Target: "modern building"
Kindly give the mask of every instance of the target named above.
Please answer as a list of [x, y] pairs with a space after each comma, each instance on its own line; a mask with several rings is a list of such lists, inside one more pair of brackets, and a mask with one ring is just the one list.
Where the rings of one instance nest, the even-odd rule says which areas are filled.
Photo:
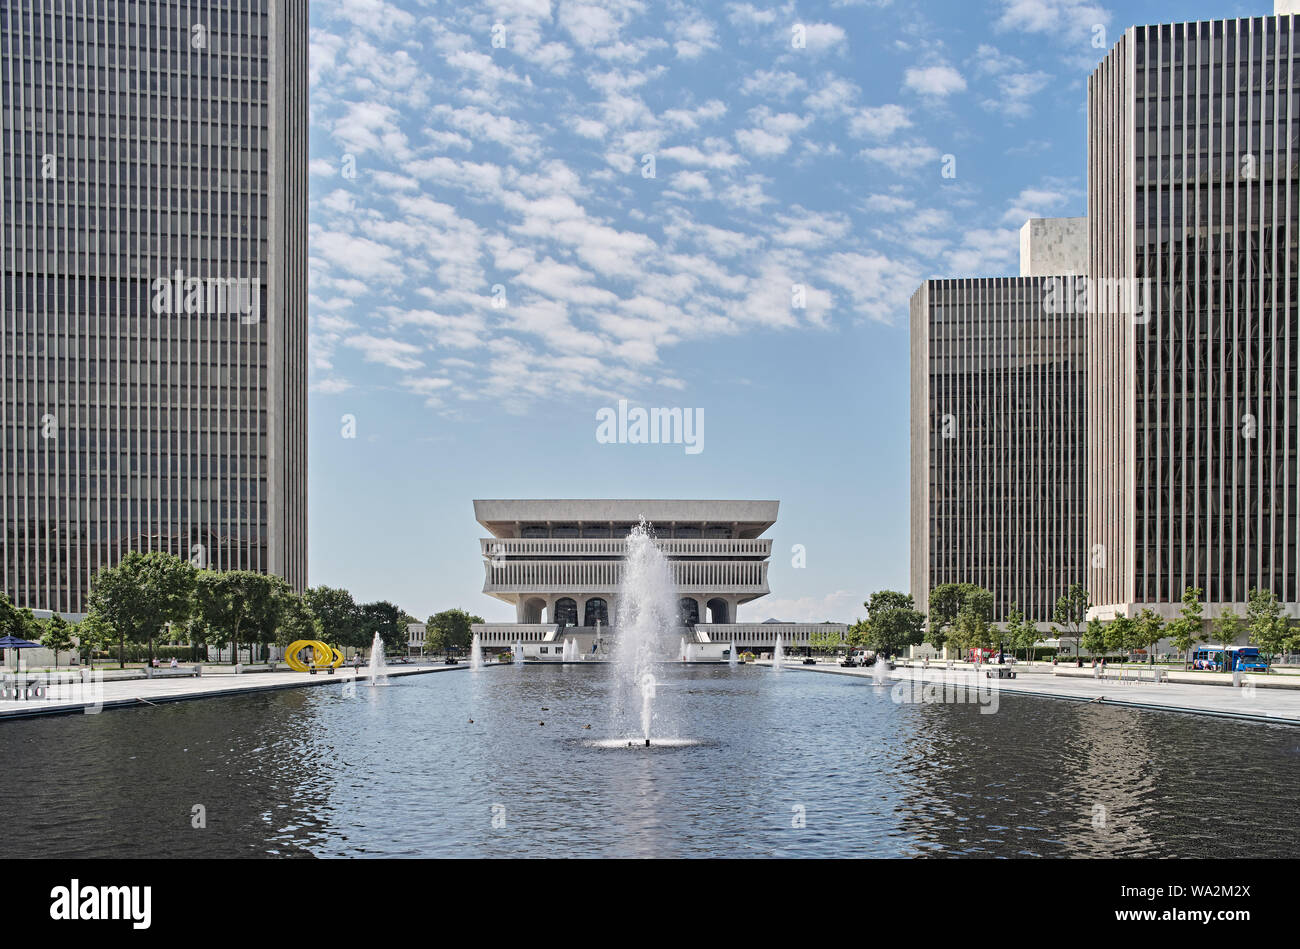
[[[1202, 589], [1209, 617], [1230, 606], [1241, 614], [1250, 588], [1269, 588], [1292, 609], [1300, 600], [1300, 489], [1297, 376], [1300, 367], [1300, 326], [1297, 322], [1300, 229], [1300, 63], [1295, 16], [1274, 16], [1130, 27], [1094, 71], [1088, 86], [1088, 209], [1094, 303], [1087, 314], [1088, 582], [1095, 613], [1105, 618], [1150, 607], [1171, 617], [1186, 586]], [[1277, 14], [1300, 12], [1296, 4], [1277, 4]]]
[[173, 552], [201, 566], [274, 572], [301, 589], [306, 579], [307, 4], [289, 0], [115, 2], [8, 0], [0, 10], [0, 46], [3, 50], [3, 277], [0, 288], [3, 347], [0, 370], [0, 567], [4, 591], [20, 605], [74, 615], [84, 613], [91, 577], [132, 550]]
[[486, 649], [499, 649], [522, 643], [527, 657], [560, 658], [563, 639], [576, 639], [583, 655], [615, 638], [627, 534], [644, 519], [654, 532], [655, 542], [669, 562], [677, 587], [681, 637], [700, 647], [700, 656], [712, 656], [731, 641], [744, 648], [772, 648], [779, 634], [786, 645], [807, 646], [814, 631], [847, 630], [842, 624], [738, 623], [739, 608], [769, 593], [767, 577], [772, 540], [762, 536], [776, 521], [779, 502], [740, 500], [527, 500], [474, 500], [475, 517], [489, 535], [479, 540], [486, 573], [483, 592], [515, 606], [515, 623], [485, 623], [472, 626]]
[[911, 592], [919, 610], [928, 611], [930, 589], [945, 583], [974, 583], [994, 593], [994, 622], [1004, 622], [1013, 605], [1046, 631], [1056, 601], [1072, 583], [1083, 582], [1085, 542], [1083, 527], [1084, 469], [1083, 317], [1075, 302], [1088, 257], [1084, 218], [1030, 220], [1021, 231], [1021, 276], [927, 280], [911, 299]]

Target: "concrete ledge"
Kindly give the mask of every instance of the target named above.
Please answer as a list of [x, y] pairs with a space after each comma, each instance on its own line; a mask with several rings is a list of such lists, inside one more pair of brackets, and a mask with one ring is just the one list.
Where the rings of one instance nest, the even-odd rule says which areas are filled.
[[[217, 677], [205, 676], [163, 683], [157, 680], [104, 681], [105, 693], [101, 702], [52, 702], [43, 700], [7, 701], [0, 702], [0, 721], [51, 715], [86, 714], [88, 708], [103, 710], [156, 705], [167, 703], [286, 689], [340, 684], [368, 680], [368, 674], [313, 675], [286, 671], [244, 680], [242, 676], [223, 676], [224, 682], [216, 684]], [[464, 669], [469, 666], [460, 664], [452, 666], [438, 665], [386, 670], [386, 677], [391, 678]], [[153, 686], [157, 691], [141, 691], [137, 694], [130, 694], [139, 688]]]

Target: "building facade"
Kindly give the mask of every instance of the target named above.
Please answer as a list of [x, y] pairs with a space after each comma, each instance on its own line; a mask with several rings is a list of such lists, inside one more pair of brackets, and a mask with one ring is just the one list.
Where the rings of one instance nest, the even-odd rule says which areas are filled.
[[306, 452], [307, 4], [288, 0], [59, 2], [8, 0], [0, 11], [3, 52], [3, 278], [0, 282], [3, 353], [0, 362], [0, 571], [4, 591], [21, 606], [83, 614], [92, 576], [131, 550], [166, 550], [205, 567], [274, 572], [301, 590], [306, 580]]
[[490, 535], [479, 540], [486, 575], [483, 592], [515, 606], [516, 623], [474, 625], [484, 647], [506, 647], [523, 642], [528, 656], [553, 656], [550, 644], [574, 637], [588, 653], [600, 638], [617, 635], [618, 600], [628, 533], [644, 519], [653, 531], [656, 544], [666, 557], [676, 582], [681, 634], [685, 640], [702, 646], [733, 641], [745, 646], [774, 645], [776, 634], [786, 633], [785, 644], [807, 644], [816, 624], [738, 623], [739, 607], [766, 595], [771, 539], [762, 536], [776, 521], [779, 501], [712, 500], [519, 500], [475, 500], [475, 517]]
[[1087, 263], [1079, 218], [1029, 221], [1022, 232], [1021, 277], [926, 280], [911, 299], [911, 592], [919, 610], [928, 611], [930, 589], [945, 583], [974, 583], [994, 593], [994, 622], [1003, 622], [1013, 606], [1046, 630], [1056, 601], [1072, 583], [1083, 582], [1084, 414], [1083, 316], [1076, 307], [1078, 279]]
[[1300, 473], [1296, 374], [1300, 367], [1297, 291], [1300, 196], [1300, 70], [1295, 17], [1273, 16], [1135, 27], [1128, 30], [1089, 78], [1088, 196], [1091, 282], [1120, 292], [1095, 293], [1087, 317], [1087, 386], [1089, 591], [1096, 613], [1104, 618], [1149, 607], [1172, 617], [1187, 586], [1202, 589], [1209, 617], [1230, 606], [1241, 614], [1250, 588], [1268, 588], [1289, 606], [1300, 602], [1296, 571], [1300, 553]]

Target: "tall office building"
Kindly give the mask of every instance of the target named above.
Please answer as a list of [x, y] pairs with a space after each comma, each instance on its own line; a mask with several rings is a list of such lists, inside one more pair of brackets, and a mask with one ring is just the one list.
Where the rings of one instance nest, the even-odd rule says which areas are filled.
[[994, 621], [1003, 622], [1013, 604], [1046, 631], [1057, 598], [1084, 575], [1083, 496], [1083, 317], [1076, 307], [1076, 277], [1086, 269], [1087, 233], [1084, 218], [1030, 220], [1021, 231], [1021, 277], [926, 280], [911, 299], [911, 591], [919, 609], [927, 610], [930, 590], [943, 583], [975, 583], [994, 594]]
[[1171, 617], [1186, 586], [1202, 588], [1212, 616], [1229, 603], [1240, 613], [1251, 587], [1269, 588], [1286, 603], [1297, 603], [1300, 473], [1297, 469], [1297, 370], [1300, 366], [1300, 329], [1297, 325], [1297, 257], [1300, 168], [1300, 70], [1295, 17], [1277, 16], [1129, 28], [1090, 77], [1088, 150], [1090, 270], [1095, 286], [1118, 288], [1109, 305], [1091, 305], [1087, 319], [1088, 543], [1090, 596], [1103, 618], [1151, 606]]
[[209, 567], [274, 572], [301, 589], [306, 573], [306, 374], [307, 4], [298, 0], [6, 0], [0, 13], [3, 97], [3, 277], [0, 288], [4, 354], [0, 362], [0, 572], [4, 590], [22, 606], [81, 614], [93, 574], [132, 550], [165, 550]]

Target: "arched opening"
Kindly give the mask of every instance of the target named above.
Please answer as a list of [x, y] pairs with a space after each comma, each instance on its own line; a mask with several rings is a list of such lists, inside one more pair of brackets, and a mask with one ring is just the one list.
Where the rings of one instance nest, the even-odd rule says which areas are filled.
[[527, 624], [541, 624], [546, 604], [545, 600], [540, 598], [530, 598], [524, 602], [523, 606], [521, 622]]
[[682, 597], [679, 602], [679, 615], [683, 626], [692, 627], [699, 623], [699, 609], [698, 602], [693, 598]]
[[713, 598], [706, 603], [710, 618], [709, 623], [731, 623], [729, 608], [729, 604], [724, 600], [720, 598]]
[[565, 597], [556, 601], [553, 612], [552, 622], [565, 626], [577, 626], [578, 613], [576, 600]]
[[602, 627], [609, 627], [608, 604], [603, 598], [596, 597], [586, 600], [583, 625], [587, 627], [593, 627], [599, 622]]

